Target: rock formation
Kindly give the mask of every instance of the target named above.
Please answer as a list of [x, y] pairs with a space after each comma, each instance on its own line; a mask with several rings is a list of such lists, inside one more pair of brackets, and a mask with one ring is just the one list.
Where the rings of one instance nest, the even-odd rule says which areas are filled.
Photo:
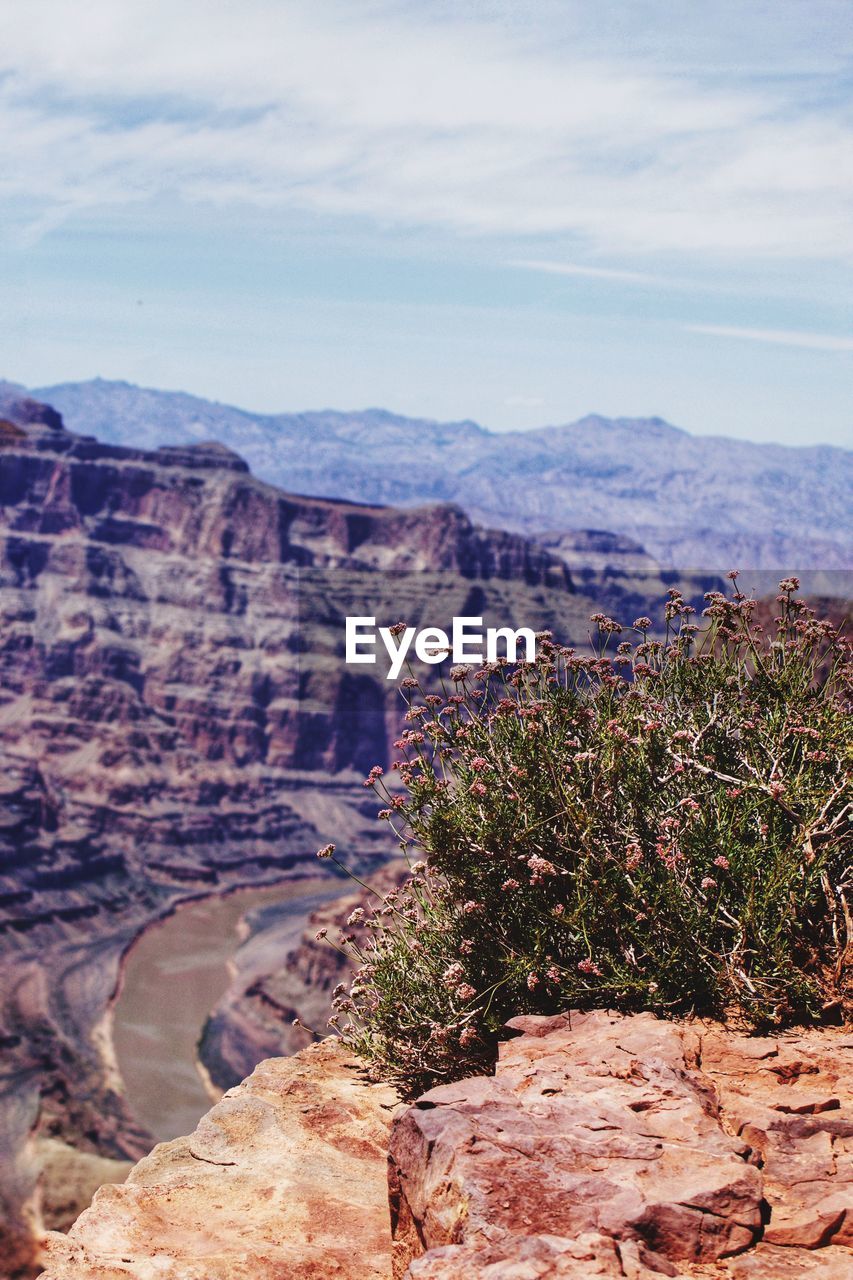
[[591, 602], [575, 592], [567, 566], [522, 537], [479, 530], [456, 507], [401, 511], [288, 495], [252, 478], [241, 458], [215, 443], [145, 451], [109, 445], [66, 431], [56, 411], [0, 387], [0, 1182], [0, 1258], [24, 1268], [54, 1183], [40, 1177], [45, 1138], [96, 1158], [135, 1159], [151, 1146], [122, 1097], [106, 1018], [122, 955], [139, 931], [184, 898], [316, 871], [315, 849], [333, 839], [352, 866], [364, 868], [391, 853], [385, 826], [374, 821], [376, 802], [359, 784], [370, 765], [387, 762], [389, 740], [399, 729], [399, 696], [380, 668], [350, 668], [343, 663], [344, 617], [354, 612], [441, 626], [455, 614], [478, 613], [493, 621], [532, 620], [569, 638], [585, 636]]
[[853, 1274], [853, 1036], [832, 1029], [753, 1039], [716, 1026], [667, 1024], [647, 1014], [628, 1017], [597, 1012], [549, 1018], [521, 1017], [508, 1024], [517, 1037], [502, 1045], [495, 1078], [476, 1078], [432, 1089], [396, 1119], [391, 1141], [391, 1198], [395, 1238], [395, 1276], [421, 1280], [465, 1280], [469, 1277], [547, 1277], [629, 1276], [641, 1280], [662, 1276], [765, 1277], [776, 1280], [803, 1275], [835, 1280]]
[[[332, 839], [354, 868], [375, 866], [390, 854], [386, 827], [374, 822], [376, 800], [359, 785], [371, 764], [385, 764], [401, 718], [398, 694], [382, 668], [347, 668], [343, 662], [343, 620], [349, 612], [446, 627], [453, 615], [480, 615], [488, 625], [529, 624], [583, 644], [596, 602], [579, 592], [563, 556], [583, 554], [583, 547], [545, 549], [516, 534], [481, 530], [456, 506], [402, 510], [290, 495], [254, 479], [241, 458], [221, 445], [202, 442], [148, 450], [108, 444], [66, 431], [56, 411], [0, 385], [0, 1160], [0, 1255], [10, 1274], [31, 1268], [34, 1241], [45, 1223], [67, 1222], [99, 1176], [116, 1177], [151, 1146], [124, 1096], [112, 1049], [109, 1015], [122, 955], [140, 931], [185, 898], [317, 872], [313, 850]], [[308, 947], [289, 976], [274, 957], [215, 1012], [206, 1040], [210, 1064], [226, 1083], [251, 1068], [254, 1056], [297, 1045], [286, 1025], [291, 1007], [311, 1021], [328, 974]], [[598, 545], [612, 602], [634, 600], [622, 560], [609, 578], [605, 566], [627, 548]]]
[[387, 1136], [397, 1098], [391, 1087], [367, 1082], [359, 1065], [333, 1039], [290, 1058], [264, 1061], [245, 1083], [231, 1091], [202, 1121], [191, 1136], [157, 1146], [122, 1186], [102, 1188], [69, 1235], [48, 1237], [44, 1280], [273, 1280], [286, 1277], [315, 1280], [387, 1280], [390, 1268], [386, 1167]]
[[510, 1022], [495, 1074], [433, 1089], [409, 1107], [395, 1106], [394, 1091], [368, 1081], [336, 1041], [328, 1040], [287, 1060], [268, 1061], [210, 1112], [191, 1137], [162, 1145], [138, 1166], [124, 1186], [103, 1188], [67, 1236], [49, 1236], [47, 1280], [273, 1280], [293, 1276], [397, 1280], [586, 1280], [593, 1276], [647, 1280], [673, 1277], [745, 1280], [846, 1280], [853, 1272], [853, 1036], [841, 1029], [811, 1030], [765, 1038], [747, 1037], [716, 1025], [661, 1022], [650, 1015], [623, 1016], [594, 1012], [547, 1018], [522, 1017]]
[[458, 502], [476, 521], [537, 536], [546, 531], [607, 530], [640, 543], [662, 567], [723, 572], [733, 567], [790, 572], [814, 568], [837, 571], [835, 594], [849, 595], [853, 548], [849, 495], [853, 482], [853, 452], [828, 446], [794, 448], [715, 436], [693, 436], [657, 418], [609, 418], [592, 414], [574, 423], [531, 430], [492, 433], [469, 421], [445, 423], [408, 418], [381, 410], [267, 415], [253, 414], [187, 395], [98, 380], [47, 388], [39, 393], [56, 405], [75, 429], [91, 430], [116, 443], [176, 443], [215, 438], [239, 451], [259, 477], [300, 492], [403, 505], [442, 501]]

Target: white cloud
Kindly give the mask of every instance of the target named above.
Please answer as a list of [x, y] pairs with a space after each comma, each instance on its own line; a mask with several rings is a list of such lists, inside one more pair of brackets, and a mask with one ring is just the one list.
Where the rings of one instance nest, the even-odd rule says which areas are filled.
[[599, 279], [616, 282], [641, 285], [659, 285], [664, 282], [663, 278], [650, 273], [595, 267], [568, 262], [559, 262], [544, 260], [521, 259], [510, 261], [507, 265], [532, 271], [563, 276]]
[[[32, 0], [0, 9], [0, 199], [33, 205], [36, 233], [69, 211], [164, 198], [365, 217], [393, 226], [437, 226], [463, 233], [567, 236], [592, 253], [674, 252], [849, 258], [853, 255], [853, 130], [837, 110], [796, 105], [781, 92], [733, 75], [712, 86], [694, 69], [673, 73], [647, 56], [607, 58], [600, 41], [521, 39], [498, 20], [471, 21], [447, 11], [439, 22], [432, 7], [281, 0], [246, 0], [242, 5], [214, 6], [204, 0], [89, 0], [70, 9], [67, 0]], [[601, 275], [606, 269], [563, 266], [564, 273]], [[644, 272], [608, 277], [640, 284]]]
[[690, 332], [720, 337], [833, 352], [853, 352], [853, 338], [819, 333], [785, 330], [751, 328], [696, 324], [684, 326]]

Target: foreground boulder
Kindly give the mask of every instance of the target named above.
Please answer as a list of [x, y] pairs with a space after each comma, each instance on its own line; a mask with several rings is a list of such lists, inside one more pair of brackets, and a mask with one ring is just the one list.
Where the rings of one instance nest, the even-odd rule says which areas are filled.
[[391, 1087], [367, 1083], [359, 1065], [335, 1040], [327, 1040], [289, 1059], [267, 1060], [205, 1116], [192, 1136], [161, 1144], [135, 1168], [124, 1185], [103, 1187], [67, 1237], [54, 1233], [48, 1237], [45, 1280], [283, 1280], [291, 1276], [306, 1280], [387, 1280], [391, 1267], [386, 1177], [388, 1130], [397, 1098]]
[[717, 1276], [777, 1280], [797, 1276], [839, 1280], [853, 1273], [853, 1038], [832, 1030], [762, 1039], [737, 1036], [722, 1029], [661, 1022], [650, 1015], [627, 1017], [598, 1012], [550, 1018], [518, 1017], [508, 1027], [518, 1036], [502, 1046], [496, 1075], [434, 1088], [396, 1118], [391, 1140], [390, 1173], [395, 1276], [421, 1280], [532, 1280], [536, 1277], [592, 1277]]

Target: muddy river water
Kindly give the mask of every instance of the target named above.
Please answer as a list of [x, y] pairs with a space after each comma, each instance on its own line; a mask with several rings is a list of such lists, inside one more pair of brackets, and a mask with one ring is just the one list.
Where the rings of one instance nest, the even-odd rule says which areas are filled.
[[239, 928], [242, 917], [253, 908], [275, 906], [277, 916], [293, 923], [283, 940], [283, 955], [297, 942], [310, 910], [344, 890], [317, 879], [285, 882], [277, 886], [242, 890], [226, 895], [190, 901], [143, 933], [126, 956], [120, 992], [114, 1006], [113, 1039], [127, 1098], [139, 1121], [160, 1141], [190, 1133], [213, 1102], [196, 1063], [196, 1046], [208, 1014], [226, 990], [231, 974], [229, 964], [242, 939]]

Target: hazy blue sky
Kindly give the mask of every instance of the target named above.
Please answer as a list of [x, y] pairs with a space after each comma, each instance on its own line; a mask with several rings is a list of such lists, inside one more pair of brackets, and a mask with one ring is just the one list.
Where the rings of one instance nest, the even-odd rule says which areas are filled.
[[375, 406], [443, 418], [472, 417], [495, 429], [569, 420], [591, 411], [628, 416], [657, 414], [691, 430], [797, 443], [853, 443], [853, 23], [848, 0], [415, 0], [0, 0], [0, 375], [34, 385], [99, 375], [189, 391], [259, 410]]

